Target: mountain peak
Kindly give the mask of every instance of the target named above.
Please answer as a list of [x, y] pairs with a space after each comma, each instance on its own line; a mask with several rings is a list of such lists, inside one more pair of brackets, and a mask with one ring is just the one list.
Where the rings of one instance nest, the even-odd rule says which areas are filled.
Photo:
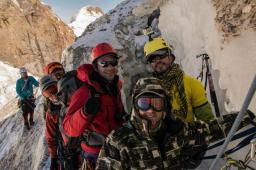
[[74, 32], [78, 38], [82, 33], [83, 33], [86, 28], [91, 22], [95, 21], [95, 20], [105, 14], [103, 12], [101, 9], [101, 8], [94, 6], [86, 6], [82, 8], [81, 8], [77, 14], [71, 18], [71, 20], [70, 24], [68, 24], [74, 31]]
[[104, 13], [101, 8], [100, 8], [96, 6], [86, 6], [82, 8], [79, 13], [82, 13], [80, 12], [84, 13], [88, 13], [92, 15], [104, 15]]

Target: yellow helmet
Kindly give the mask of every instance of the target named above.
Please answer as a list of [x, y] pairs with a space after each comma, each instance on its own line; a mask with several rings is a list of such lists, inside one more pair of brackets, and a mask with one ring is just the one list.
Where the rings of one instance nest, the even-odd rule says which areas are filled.
[[144, 46], [144, 54], [146, 58], [147, 62], [152, 55], [157, 55], [158, 53], [160, 54], [164, 49], [165, 54], [167, 49], [171, 55], [172, 54], [174, 56], [172, 52], [173, 49], [172, 48], [163, 38], [161, 38], [157, 37], [159, 38], [155, 38], [152, 40], [147, 42]]

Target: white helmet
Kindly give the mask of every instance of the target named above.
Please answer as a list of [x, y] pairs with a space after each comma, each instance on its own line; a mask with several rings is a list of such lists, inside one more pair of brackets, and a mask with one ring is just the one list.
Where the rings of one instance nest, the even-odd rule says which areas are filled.
[[27, 71], [27, 69], [25, 67], [21, 67], [19, 70], [20, 74], [28, 72]]

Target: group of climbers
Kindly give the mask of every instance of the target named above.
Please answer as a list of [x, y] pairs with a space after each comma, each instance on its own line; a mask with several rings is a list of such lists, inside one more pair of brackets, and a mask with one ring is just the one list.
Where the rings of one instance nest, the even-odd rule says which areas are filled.
[[[221, 121], [215, 119], [207, 99], [205, 90], [199, 81], [184, 73], [178, 64], [174, 64], [175, 56], [172, 47], [162, 38], [155, 38], [145, 44], [144, 48], [145, 58], [147, 62], [153, 69], [152, 77], [140, 78], [133, 89], [132, 100], [132, 111], [130, 115], [125, 112], [121, 97], [122, 84], [118, 76], [118, 70], [119, 56], [113, 47], [107, 43], [101, 43], [95, 46], [91, 53], [91, 64], [83, 64], [73, 71], [65, 72], [63, 65], [57, 62], [53, 62], [47, 65], [44, 71], [46, 75], [40, 79], [40, 87], [42, 94], [45, 98], [44, 107], [46, 126], [45, 134], [51, 159], [50, 170], [65, 169], [71, 170], [80, 169], [165, 169], [195, 168], [200, 161], [194, 159], [196, 155], [204, 150], [210, 142], [224, 137], [224, 132], [228, 132], [235, 118], [232, 114]], [[21, 99], [29, 100], [33, 95], [32, 85], [38, 86], [38, 82], [26, 74], [22, 74], [21, 80], [17, 81], [17, 92]], [[25, 113], [31, 113], [29, 124], [33, 124], [33, 110], [25, 110], [30, 107], [22, 107], [25, 125], [28, 126], [28, 121]], [[26, 83], [26, 79], [31, 79], [30, 83]], [[23, 86], [28, 86], [28, 90], [24, 90]]]

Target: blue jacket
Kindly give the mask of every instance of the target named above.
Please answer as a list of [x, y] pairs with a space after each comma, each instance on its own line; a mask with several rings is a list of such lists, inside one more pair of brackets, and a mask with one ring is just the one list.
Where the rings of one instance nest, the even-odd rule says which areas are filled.
[[28, 76], [28, 77], [26, 85], [25, 84], [26, 81], [21, 78], [16, 81], [16, 92], [19, 97], [21, 100], [26, 98], [29, 97], [33, 96], [33, 85], [37, 87], [39, 86], [39, 82], [33, 77], [32, 76]]

